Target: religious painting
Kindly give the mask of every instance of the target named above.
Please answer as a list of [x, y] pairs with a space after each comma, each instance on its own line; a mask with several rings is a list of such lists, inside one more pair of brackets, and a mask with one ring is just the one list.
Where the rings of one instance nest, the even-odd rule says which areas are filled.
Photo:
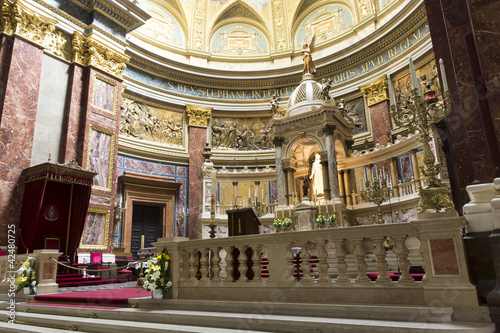
[[[352, 131], [354, 137], [370, 134], [370, 122], [366, 120], [370, 117], [368, 117], [368, 110], [365, 104], [365, 101], [362, 95], [360, 97], [350, 100], [344, 102], [344, 106], [346, 109], [348, 114], [352, 114], [356, 122], [360, 126], [356, 126]], [[341, 102], [342, 99], [340, 99], [336, 102]]]
[[154, 106], [148, 105], [142, 102], [124, 98], [121, 105], [120, 134], [148, 141], [180, 146], [184, 146], [184, 113], [180, 111], [174, 111], [165, 109], [158, 106]]
[[239, 56], [266, 54], [269, 52], [269, 43], [265, 34], [255, 27], [245, 24], [230, 24], [219, 29], [212, 35], [211, 44], [211, 52], [215, 54], [219, 54]]
[[96, 75], [95, 77], [93, 91], [92, 104], [96, 107], [100, 109], [114, 113], [116, 112], [115, 108], [117, 96], [118, 88], [116, 83], [103, 77]]
[[294, 39], [296, 48], [301, 48], [304, 43], [309, 43], [315, 35], [315, 43], [319, 43], [329, 41], [343, 32], [349, 29], [351, 29], [354, 23], [353, 16], [349, 8], [340, 5], [328, 5], [320, 8], [305, 18], [300, 24], [297, 30], [296, 30]]
[[411, 155], [409, 154], [404, 154], [406, 155], [399, 156], [397, 159], [398, 168], [399, 174], [399, 179], [403, 184], [411, 181], [413, 177], [413, 171], [412, 166]]
[[274, 148], [273, 139], [273, 130], [270, 124], [270, 118], [214, 118], [211, 129], [212, 135], [212, 148], [217, 149], [254, 150], [266, 150]]
[[83, 231], [82, 236], [80, 243], [80, 248], [89, 249], [106, 249], [108, 244], [108, 235], [110, 216], [110, 211], [108, 210], [92, 208], [89, 208]]
[[151, 37], [160, 42], [179, 47], [185, 47], [185, 34], [178, 20], [164, 8], [155, 4], [147, 2], [143, 2], [140, 7], [150, 14], [152, 18], [147, 21], [145, 25], [137, 29], [137, 31]]
[[112, 179], [111, 175], [112, 171], [112, 162], [114, 147], [114, 133], [110, 131], [91, 124], [90, 129], [90, 135], [88, 147], [87, 162], [87, 169], [97, 173], [94, 179], [94, 186], [106, 189], [111, 189], [112, 183]]

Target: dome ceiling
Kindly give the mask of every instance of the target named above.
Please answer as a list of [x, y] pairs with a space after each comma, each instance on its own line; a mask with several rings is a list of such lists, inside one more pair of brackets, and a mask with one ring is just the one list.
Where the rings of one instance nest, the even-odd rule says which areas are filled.
[[138, 5], [152, 16], [145, 25], [130, 34], [143, 41], [172, 52], [187, 55], [195, 54], [202, 58], [214, 58], [224, 61], [236, 61], [243, 58], [247, 61], [279, 58], [299, 52], [303, 43], [310, 42], [314, 36], [314, 48], [319, 49], [335, 44], [336, 40], [344, 37], [361, 25], [376, 19], [377, 13], [385, 11], [393, 4], [404, 2], [399, 0], [344, 0], [328, 1], [306, 0], [139, 0]]

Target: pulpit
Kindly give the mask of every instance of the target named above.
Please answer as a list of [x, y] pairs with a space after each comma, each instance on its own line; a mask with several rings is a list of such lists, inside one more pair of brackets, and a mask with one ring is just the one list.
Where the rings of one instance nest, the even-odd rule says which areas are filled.
[[259, 234], [259, 226], [262, 224], [252, 208], [242, 208], [240, 209], [227, 210], [226, 212], [228, 216], [228, 236], [235, 236], [255, 234]]

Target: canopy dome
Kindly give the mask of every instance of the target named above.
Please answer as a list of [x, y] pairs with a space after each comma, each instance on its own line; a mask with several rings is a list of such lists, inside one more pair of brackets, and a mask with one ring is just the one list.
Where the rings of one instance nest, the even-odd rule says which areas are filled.
[[320, 105], [323, 103], [323, 97], [321, 93], [322, 88], [321, 84], [314, 80], [314, 76], [311, 74], [306, 74], [300, 84], [295, 89], [291, 95], [288, 101], [287, 108], [287, 112], [289, 116], [296, 115], [301, 113], [306, 112], [311, 110], [311, 106]]

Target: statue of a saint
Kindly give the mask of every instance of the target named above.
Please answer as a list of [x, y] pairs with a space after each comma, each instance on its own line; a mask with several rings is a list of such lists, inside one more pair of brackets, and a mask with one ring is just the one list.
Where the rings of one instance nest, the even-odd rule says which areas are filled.
[[309, 73], [315, 75], [316, 71], [311, 55], [311, 51], [309, 45], [310, 44], [304, 43], [303, 45], [303, 49], [301, 52], [303, 59], [304, 64], [303, 75]]
[[278, 109], [279, 105], [278, 100], [275, 94], [274, 96], [273, 94], [272, 98], [269, 103], [271, 108], [271, 112], [272, 110], [273, 114], [277, 114], [278, 113]]
[[329, 101], [330, 99], [330, 97], [329, 92], [332, 85], [332, 80], [330, 79], [323, 78], [321, 82], [322, 82], [322, 87], [321, 92], [323, 99], [323, 101]]
[[304, 176], [302, 183], [301, 181], [303, 192], [303, 198], [306, 197], [308, 197], [308, 193], [310, 185], [310, 181], [308, 175]]
[[323, 173], [321, 161], [321, 158], [319, 154], [315, 154], [315, 160], [312, 165], [310, 179], [311, 177], [311, 190], [315, 197], [319, 197], [324, 195], [323, 178]]

